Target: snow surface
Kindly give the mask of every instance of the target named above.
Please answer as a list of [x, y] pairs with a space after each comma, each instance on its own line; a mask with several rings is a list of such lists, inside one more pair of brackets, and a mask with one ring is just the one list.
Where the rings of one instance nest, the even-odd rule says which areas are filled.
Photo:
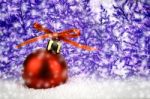
[[42, 89], [37, 90], [33, 89], [29, 89], [23, 86], [21, 82], [19, 84], [18, 80], [17, 82], [9, 81], [0, 81], [0, 99], [150, 99], [150, 81], [148, 81], [141, 79], [132, 79], [123, 81], [115, 80], [100, 80], [100, 81], [88, 79], [82, 78], [84, 79], [73, 78], [75, 79], [70, 79], [67, 83], [59, 86], [58, 87], [44, 90]]

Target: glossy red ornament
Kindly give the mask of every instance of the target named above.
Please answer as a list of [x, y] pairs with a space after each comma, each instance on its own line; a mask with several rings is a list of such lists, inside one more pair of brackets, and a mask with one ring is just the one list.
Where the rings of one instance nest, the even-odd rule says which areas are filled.
[[55, 33], [48, 29], [44, 27], [40, 24], [36, 22], [33, 26], [35, 29], [41, 32], [42, 32], [46, 33], [37, 37], [32, 38], [22, 43], [15, 47], [19, 48], [28, 44], [47, 38], [51, 38], [54, 40], [55, 40], [52, 45], [50, 43], [50, 46], [46, 49], [40, 49], [32, 53], [28, 56], [27, 57], [23, 65], [24, 65], [23, 72], [23, 78], [25, 81], [25, 85], [30, 88], [40, 89], [43, 88], [49, 88], [54, 87], [62, 83], [65, 83], [68, 77], [67, 74], [67, 66], [64, 59], [59, 52], [60, 47], [57, 41], [63, 41], [76, 47], [86, 50], [91, 51], [95, 50], [97, 49], [86, 45], [84, 45], [80, 44], [74, 41], [70, 40], [70, 38], [75, 38], [79, 36], [80, 36], [80, 30], [78, 29], [70, 29], [57, 33]]
[[37, 88], [35, 89], [42, 88], [47, 88], [54, 87], [58, 85], [66, 82], [67, 78], [67, 66], [63, 57], [59, 54], [53, 54], [53, 53], [48, 51], [44, 49], [40, 49], [32, 53], [28, 56], [27, 57], [24, 63], [23, 76], [24, 81], [25, 79], [25, 85], [29, 87], [30, 88]]

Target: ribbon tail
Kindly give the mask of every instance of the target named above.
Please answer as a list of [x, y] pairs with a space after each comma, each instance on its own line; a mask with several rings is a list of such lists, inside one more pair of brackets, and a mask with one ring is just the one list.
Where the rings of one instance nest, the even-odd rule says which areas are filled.
[[74, 41], [70, 40], [66, 38], [62, 38], [62, 40], [74, 46], [85, 50], [91, 51], [98, 50], [94, 47], [92, 47], [85, 45], [80, 44]]
[[32, 38], [16, 46], [16, 48], [19, 48], [28, 44], [29, 44], [40, 40], [53, 36], [49, 34], [45, 34], [37, 37], [33, 38]]

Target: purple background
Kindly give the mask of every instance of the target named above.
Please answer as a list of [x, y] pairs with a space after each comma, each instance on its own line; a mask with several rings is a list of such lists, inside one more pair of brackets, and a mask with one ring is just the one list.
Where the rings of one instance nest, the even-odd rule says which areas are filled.
[[[102, 5], [99, 6], [99, 13], [95, 13], [91, 8], [90, 4], [91, 0], [84, 0], [78, 1], [74, 0], [70, 1], [60, 0], [51, 0], [47, 1], [39, 0], [0, 0], [0, 79], [16, 79], [20, 78], [22, 66], [23, 62], [28, 55], [38, 48], [46, 48], [48, 39], [33, 43], [19, 49], [14, 48], [16, 45], [26, 40], [39, 35], [44, 34], [37, 31], [33, 28], [33, 22], [38, 22], [42, 24], [52, 30], [56, 32], [71, 28], [79, 28], [81, 31], [81, 36], [78, 38], [72, 40], [84, 44], [97, 47], [99, 50], [91, 52], [77, 48], [66, 43], [62, 42], [62, 46], [61, 53], [65, 58], [69, 68], [69, 76], [72, 77], [79, 75], [86, 77], [103, 78], [120, 78], [137, 77], [141, 76], [147, 78], [150, 73], [150, 4], [149, 0], [118, 0], [114, 1], [113, 8], [108, 10]], [[113, 10], [112, 15], [109, 14], [110, 10]], [[95, 17], [98, 16], [98, 19]]]

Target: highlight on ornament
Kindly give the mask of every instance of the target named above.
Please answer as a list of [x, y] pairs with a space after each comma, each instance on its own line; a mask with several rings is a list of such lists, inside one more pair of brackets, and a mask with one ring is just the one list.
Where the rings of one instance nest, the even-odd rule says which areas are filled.
[[49, 42], [48, 40], [47, 48], [45, 49], [39, 49], [35, 51], [35, 52], [28, 55], [23, 64], [23, 71], [22, 76], [25, 82], [25, 85], [30, 88], [39, 89], [55, 87], [66, 82], [68, 78], [67, 71], [68, 71], [67, 66], [67, 64], [64, 58], [60, 53], [61, 45], [60, 41], [63, 41], [76, 47], [79, 48], [90, 51], [92, 51], [96, 50], [96, 48], [85, 45], [80, 44], [74, 41], [70, 40], [70, 38], [75, 38], [80, 36], [80, 30], [78, 29], [70, 29], [57, 33], [50, 30], [44, 27], [40, 24], [36, 22], [35, 22], [33, 26], [35, 29], [41, 32], [42, 32], [46, 33], [37, 37], [32, 38], [16, 46], [17, 48], [21, 48], [21, 47], [26, 45], [46, 38], [50, 38]]

